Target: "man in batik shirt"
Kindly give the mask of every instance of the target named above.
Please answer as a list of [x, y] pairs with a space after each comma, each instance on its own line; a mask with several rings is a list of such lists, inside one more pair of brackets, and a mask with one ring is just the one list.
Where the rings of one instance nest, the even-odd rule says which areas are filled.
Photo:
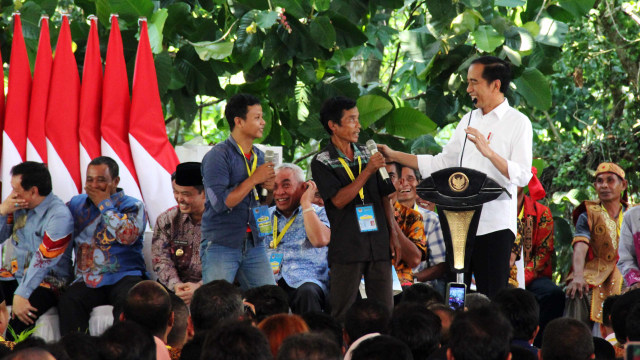
[[153, 268], [158, 277], [158, 281], [181, 298], [185, 303], [189, 304], [194, 292], [202, 283], [202, 271], [199, 250], [201, 239], [201, 221], [205, 206], [205, 196], [201, 172], [201, 164], [197, 162], [187, 162], [178, 165], [172, 180], [173, 194], [178, 205], [169, 209], [158, 216], [154, 230], [152, 242]]

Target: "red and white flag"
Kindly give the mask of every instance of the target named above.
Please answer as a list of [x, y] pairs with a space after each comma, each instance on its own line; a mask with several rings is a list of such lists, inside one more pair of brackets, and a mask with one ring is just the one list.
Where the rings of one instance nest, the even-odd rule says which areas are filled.
[[132, 98], [130, 118], [129, 137], [133, 159], [139, 175], [139, 180], [151, 226], [154, 226], [157, 216], [169, 208], [176, 205], [175, 199], [172, 195], [171, 176], [179, 162], [174, 149], [168, 140], [158, 88], [156, 71], [150, 46], [146, 21], [142, 20], [133, 81]]
[[111, 16], [111, 29], [107, 51], [102, 96], [101, 132], [102, 136], [101, 145], [102, 155], [111, 157], [118, 163], [120, 180], [119, 186], [124, 190], [125, 194], [143, 201], [139, 188], [137, 176], [130, 149], [128, 136], [129, 126], [130, 104], [129, 90], [121, 36], [116, 15]]
[[97, 29], [97, 18], [93, 17], [91, 20], [91, 24], [84, 62], [81, 93], [80, 98], [79, 121], [80, 157], [80, 163], [81, 179], [83, 188], [86, 180], [86, 170], [88, 165], [91, 160], [101, 155], [101, 141], [100, 128], [101, 116], [103, 77], [103, 71]]
[[2, 199], [6, 198], [12, 191], [10, 184], [11, 178], [10, 171], [13, 166], [26, 160], [27, 123], [29, 115], [29, 102], [31, 90], [31, 73], [19, 14], [14, 14], [14, 29], [9, 74], [9, 81], [5, 116], [6, 120], [3, 133], [2, 156], [2, 181], [5, 185], [2, 189]]
[[80, 81], [76, 62], [72, 49], [72, 43], [68, 17], [63, 14], [62, 22], [54, 57], [50, 83], [50, 87], [45, 124], [45, 130], [47, 145], [48, 167], [52, 177], [53, 192], [65, 202], [70, 200], [72, 196], [79, 194], [81, 184], [79, 162], [78, 115], [80, 92]]
[[27, 139], [26, 160], [47, 163], [47, 159], [45, 129], [45, 122], [51, 73], [53, 63], [49, 32], [48, 21], [47, 17], [41, 18], [41, 25], [38, 50], [36, 59], [31, 92], [29, 119], [27, 125]]

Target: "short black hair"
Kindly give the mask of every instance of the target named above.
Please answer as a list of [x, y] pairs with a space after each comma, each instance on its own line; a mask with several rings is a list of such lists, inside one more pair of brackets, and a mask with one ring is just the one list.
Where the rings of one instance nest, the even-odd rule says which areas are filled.
[[354, 349], [352, 353], [352, 360], [414, 360], [411, 351], [407, 345], [401, 341], [393, 337], [386, 335], [380, 335], [365, 340]]
[[347, 312], [345, 318], [345, 330], [351, 343], [355, 341], [359, 338], [367, 334], [378, 332], [379, 333], [386, 333], [390, 317], [388, 309], [380, 303], [371, 299], [363, 299], [355, 302]]
[[627, 339], [626, 325], [627, 319], [634, 305], [640, 303], [640, 289], [635, 289], [630, 291], [629, 291], [622, 295], [616, 300], [611, 312], [611, 322], [617, 341], [622, 344], [626, 343]]
[[88, 334], [75, 332], [66, 335], [57, 343], [62, 347], [69, 358], [76, 359], [99, 360], [100, 358], [99, 353], [95, 351], [98, 346], [98, 338]]
[[323, 126], [330, 136], [332, 132], [328, 124], [330, 120], [339, 125], [341, 125], [341, 121], [343, 114], [344, 110], [349, 110], [356, 107], [356, 101], [345, 97], [339, 96], [327, 99], [323, 104], [320, 111], [320, 120]]
[[494, 297], [493, 301], [507, 318], [510, 322], [513, 328], [513, 335], [514, 339], [527, 341], [533, 338], [535, 331], [539, 324], [539, 306], [533, 293], [520, 288], [506, 288], [499, 291]]
[[225, 116], [229, 125], [231, 131], [233, 131], [235, 124], [235, 117], [239, 117], [245, 120], [248, 111], [248, 107], [253, 105], [260, 104], [260, 100], [256, 97], [252, 95], [244, 93], [240, 93], [231, 97], [227, 102], [225, 109]]
[[543, 360], [584, 360], [589, 358], [594, 352], [594, 345], [592, 336], [589, 328], [581, 321], [574, 319], [573, 318], [557, 318], [548, 323], [544, 331], [541, 349]]
[[603, 303], [602, 318], [602, 322], [604, 326], [610, 327], [612, 326], [611, 319], [611, 315], [613, 307], [615, 303], [620, 296], [621, 295], [611, 295], [606, 298]]
[[203, 358], [221, 360], [268, 360], [273, 359], [268, 341], [264, 334], [258, 329], [247, 322], [231, 321], [221, 325], [217, 329], [209, 331], [204, 341], [201, 354]]
[[394, 337], [404, 342], [411, 350], [414, 360], [418, 360], [427, 359], [431, 354], [437, 350], [440, 342], [441, 334], [441, 321], [439, 317], [424, 306], [424, 305], [417, 303], [401, 303], [394, 309], [389, 326], [389, 334]]
[[300, 359], [321, 360], [341, 360], [341, 351], [337, 344], [323, 335], [318, 333], [300, 333], [285, 338], [281, 345], [276, 358], [278, 360], [296, 360]]
[[[29, 190], [35, 186], [38, 190], [39, 196], [48, 196], [52, 190], [52, 185], [51, 176], [46, 166], [42, 163], [27, 161], [11, 167], [11, 176], [21, 176], [21, 187], [25, 190]], [[10, 186], [10, 184], [4, 184], [4, 186]]]
[[184, 345], [186, 338], [186, 332], [188, 324], [189, 312], [188, 307], [183, 300], [174, 293], [169, 293], [171, 300], [171, 305], [174, 316], [174, 320], [173, 325], [167, 337], [167, 345], [168, 345], [174, 348], [180, 348]]
[[313, 332], [324, 334], [324, 336], [329, 337], [334, 340], [339, 347], [343, 346], [342, 326], [335, 318], [326, 313], [314, 311], [315, 312], [308, 312], [301, 315], [312, 333]]
[[484, 360], [505, 360], [509, 354], [512, 328], [509, 322], [495, 306], [486, 306], [459, 313], [456, 317], [451, 326], [450, 331], [449, 348], [451, 349], [453, 357], [457, 360], [483, 359]]
[[431, 286], [425, 283], [416, 283], [404, 289], [402, 295], [402, 302], [415, 302], [420, 303], [425, 306], [428, 306], [435, 303], [443, 303], [444, 300], [442, 295], [436, 290]]
[[98, 340], [98, 347], [100, 355], [103, 360], [151, 360], [156, 358], [156, 345], [153, 336], [147, 329], [132, 321], [125, 321], [121, 322], [117, 322], [103, 333]]
[[602, 338], [597, 337], [593, 337], [595, 360], [615, 360], [616, 356], [615, 355], [615, 350], [613, 346], [606, 340]]
[[243, 315], [243, 305], [241, 291], [234, 285], [224, 280], [215, 280], [199, 287], [194, 293], [190, 306], [191, 315], [195, 333], [215, 328], [221, 322], [225, 320], [232, 319], [237, 320]]
[[110, 157], [106, 156], [100, 156], [95, 158], [87, 165], [90, 166], [103, 165], [107, 165], [109, 173], [112, 179], [114, 179], [119, 176], [119, 167], [116, 161]]
[[476, 64], [480, 64], [484, 65], [482, 76], [486, 81], [490, 83], [496, 80], [500, 80], [501, 83], [500, 90], [504, 95], [508, 89], [511, 78], [511, 71], [509, 63], [495, 56], [482, 56], [472, 61], [470, 65]]
[[149, 330], [154, 336], [163, 337], [165, 333], [171, 314], [172, 309], [171, 304], [171, 299], [167, 291], [160, 283], [150, 280], [143, 280], [132, 287], [128, 292], [123, 305], [123, 314], [126, 319], [135, 322]]
[[244, 296], [245, 300], [255, 306], [256, 321], [260, 322], [269, 316], [277, 314], [289, 314], [289, 308], [288, 295], [283, 289], [276, 285], [264, 285], [246, 290]]
[[631, 310], [626, 320], [626, 333], [628, 341], [640, 341], [640, 303], [636, 303]]

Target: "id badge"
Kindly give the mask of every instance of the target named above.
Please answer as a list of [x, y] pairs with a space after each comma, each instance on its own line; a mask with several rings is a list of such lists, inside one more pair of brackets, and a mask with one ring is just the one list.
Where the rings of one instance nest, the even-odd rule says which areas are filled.
[[355, 207], [358, 223], [360, 228], [360, 232], [368, 232], [377, 231], [378, 229], [375, 216], [374, 210], [372, 204], [367, 204], [363, 205], [359, 205]]
[[283, 258], [283, 253], [272, 253], [270, 257], [270, 264], [273, 271], [275, 273], [279, 272]]
[[259, 231], [260, 236], [266, 236], [272, 234], [272, 226], [269, 214], [268, 208], [265, 204], [252, 209], [253, 214], [256, 222], [256, 226]]

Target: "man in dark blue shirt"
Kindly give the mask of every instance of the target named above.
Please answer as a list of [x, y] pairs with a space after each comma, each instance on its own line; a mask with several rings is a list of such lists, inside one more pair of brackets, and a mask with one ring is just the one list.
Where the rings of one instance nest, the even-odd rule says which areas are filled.
[[[229, 138], [213, 147], [205, 156], [202, 162], [202, 173], [206, 196], [205, 210], [202, 220], [202, 241], [200, 251], [204, 284], [220, 278], [232, 283], [236, 278], [244, 290], [267, 284], [274, 285], [275, 281], [265, 252], [264, 237], [270, 230], [270, 225], [267, 204], [271, 202], [275, 176], [272, 162], [265, 163], [263, 152], [253, 146], [253, 142], [262, 136], [265, 124], [261, 104], [257, 98], [246, 94], [237, 94], [228, 101], [225, 112], [231, 131]], [[261, 203], [259, 195], [263, 189], [269, 190]]]

